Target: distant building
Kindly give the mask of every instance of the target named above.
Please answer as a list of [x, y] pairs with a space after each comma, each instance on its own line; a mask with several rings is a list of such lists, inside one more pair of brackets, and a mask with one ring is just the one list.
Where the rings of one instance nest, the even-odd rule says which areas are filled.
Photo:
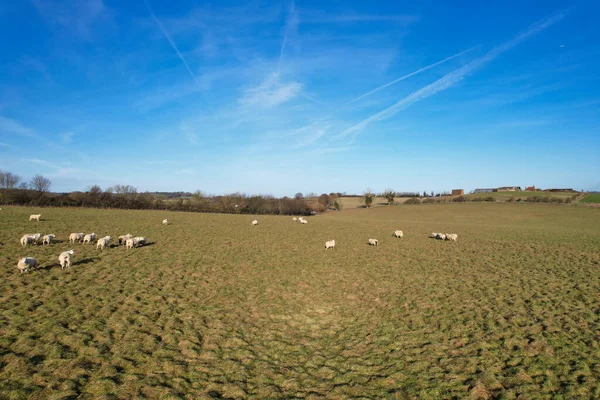
[[535, 186], [529, 186], [531, 187], [526, 187], [525, 191], [536, 191], [536, 190]]
[[499, 191], [521, 191], [521, 187], [519, 186], [507, 186], [505, 187], [500, 187], [496, 190]]
[[464, 195], [464, 189], [453, 189], [451, 193], [452, 195], [453, 196], [457, 196]]
[[499, 189], [491, 188], [477, 188], [479, 189], [475, 189], [472, 193], [486, 193], [497, 192], [498, 190]]

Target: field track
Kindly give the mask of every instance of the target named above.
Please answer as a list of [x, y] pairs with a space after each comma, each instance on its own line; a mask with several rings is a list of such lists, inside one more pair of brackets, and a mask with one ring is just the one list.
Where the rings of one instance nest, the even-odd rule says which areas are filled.
[[[465, 204], [395, 206], [345, 210], [307, 218], [308, 225], [293, 223], [291, 217], [78, 209], [45, 209], [3, 206], [0, 216], [0, 399], [7, 399], [255, 398], [288, 399], [396, 398], [401, 399], [490, 398], [600, 398], [600, 209], [542, 204]], [[116, 237], [126, 233], [148, 237], [149, 245], [131, 250], [116, 246], [100, 252], [93, 246], [68, 243], [68, 233], [84, 231]], [[55, 233], [60, 241], [49, 246], [19, 246], [21, 235], [34, 232]], [[36, 256], [42, 268], [21, 276], [16, 267], [18, 257]], [[62, 271], [58, 265], [59, 253], [74, 248], [74, 268]], [[430, 232], [458, 233], [458, 243], [428, 239]], [[324, 242], [335, 238], [337, 248], [325, 251]], [[28, 221], [29, 213], [42, 213], [41, 222]], [[392, 238], [394, 229], [404, 230], [404, 239]], [[369, 237], [380, 240], [377, 248], [366, 245]], [[259, 226], [249, 225], [257, 217]], [[160, 224], [168, 217], [170, 226]]]

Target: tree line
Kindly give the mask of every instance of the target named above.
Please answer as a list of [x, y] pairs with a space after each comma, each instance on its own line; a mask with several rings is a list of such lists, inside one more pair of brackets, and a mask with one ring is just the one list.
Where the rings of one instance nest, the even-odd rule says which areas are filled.
[[[139, 192], [133, 185], [114, 185], [104, 190], [98, 185], [89, 186], [85, 191], [76, 191], [68, 193], [50, 193], [51, 181], [40, 175], [35, 177], [29, 182], [23, 182], [18, 175], [0, 170], [0, 204], [9, 205], [40, 206], [137, 209], [157, 209], [179, 211], [249, 214], [299, 215], [308, 215], [316, 209], [302, 196], [277, 198], [269, 195], [249, 195], [241, 193], [214, 196], [210, 196], [198, 191], [185, 198], [180, 197], [171, 199], [164, 195], [146, 192]], [[318, 200], [322, 207], [329, 207], [329, 198]]]

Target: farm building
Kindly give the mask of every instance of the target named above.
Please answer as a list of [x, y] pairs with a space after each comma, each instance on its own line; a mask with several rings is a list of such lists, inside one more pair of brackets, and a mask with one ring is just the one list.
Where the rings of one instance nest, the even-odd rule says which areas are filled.
[[498, 190], [499, 189], [491, 188], [480, 188], [473, 190], [472, 194], [473, 193], [486, 193], [497, 192]]
[[464, 189], [453, 189], [452, 192], [452, 196], [455, 196], [464, 195]]
[[499, 191], [520, 191], [522, 190], [520, 186], [507, 186], [505, 187], [500, 187], [496, 190]]
[[529, 186], [531, 187], [526, 187], [525, 191], [536, 191], [536, 190], [535, 186]]

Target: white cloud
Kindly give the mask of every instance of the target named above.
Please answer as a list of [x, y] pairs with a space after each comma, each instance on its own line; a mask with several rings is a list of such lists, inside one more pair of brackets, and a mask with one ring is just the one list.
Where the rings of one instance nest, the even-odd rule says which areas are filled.
[[242, 105], [249, 106], [254, 106], [264, 108], [271, 108], [276, 107], [291, 100], [296, 97], [301, 93], [303, 86], [301, 83], [295, 81], [289, 82], [281, 82], [278, 73], [272, 73], [258, 86], [253, 88], [246, 89], [243, 96], [238, 100]]

